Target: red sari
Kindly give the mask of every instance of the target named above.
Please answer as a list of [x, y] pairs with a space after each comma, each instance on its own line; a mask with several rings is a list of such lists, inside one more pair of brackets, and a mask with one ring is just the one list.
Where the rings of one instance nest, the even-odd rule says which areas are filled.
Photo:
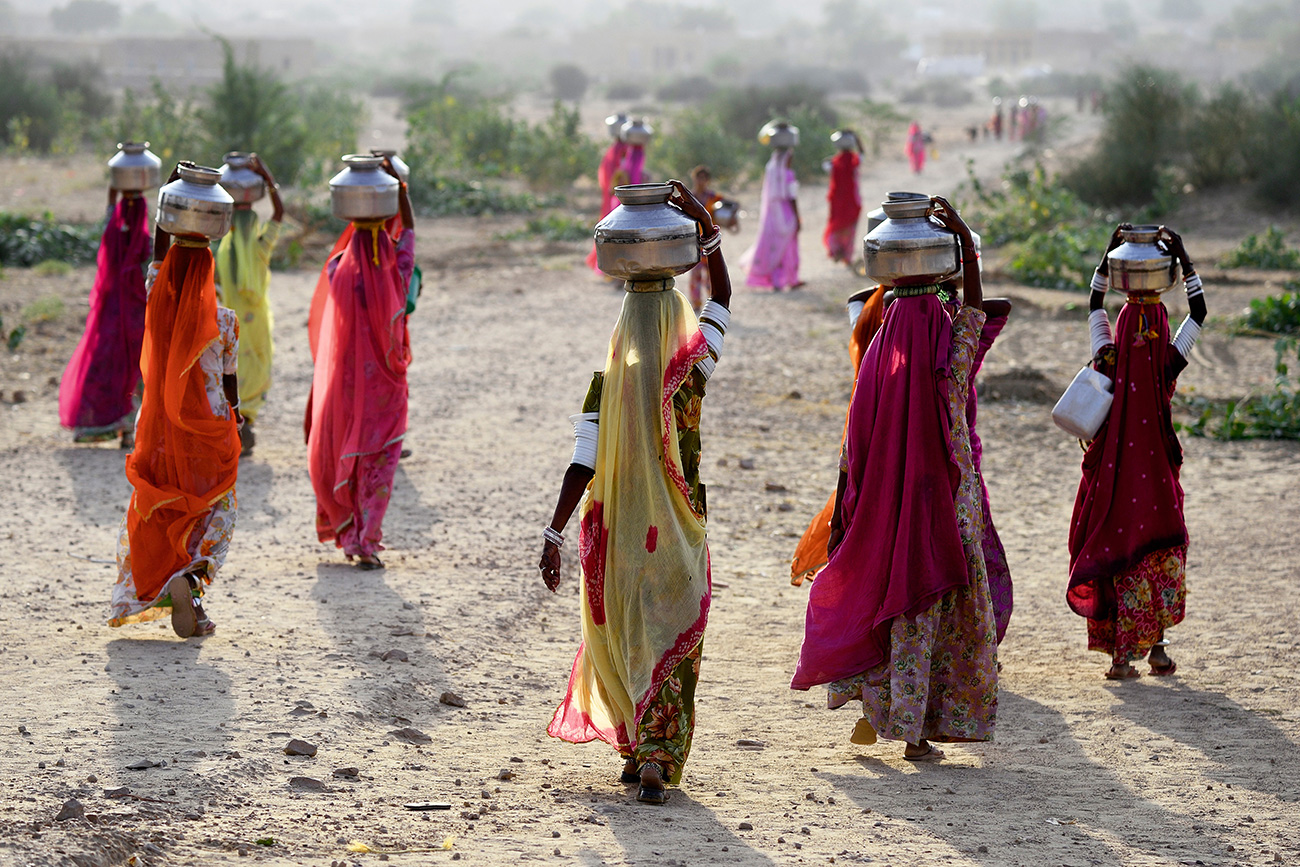
[[[606, 151], [599, 166], [597, 179], [601, 194], [601, 220], [619, 204], [613, 193], [616, 177], [619, 173], [628, 152], [628, 144], [620, 140], [615, 140]], [[597, 272], [595, 246], [593, 241], [593, 246], [586, 260], [588, 267]]]
[[1184, 578], [1188, 536], [1183, 515], [1183, 492], [1178, 478], [1183, 454], [1173, 428], [1170, 406], [1178, 372], [1187, 364], [1170, 343], [1167, 311], [1157, 297], [1130, 297], [1117, 322], [1113, 363], [1108, 360], [1097, 368], [1114, 380], [1114, 400], [1107, 420], [1086, 451], [1069, 535], [1070, 573], [1067, 600], [1073, 612], [1088, 619], [1089, 648], [1131, 660], [1143, 658], [1164, 631], [1184, 619]]
[[827, 197], [829, 205], [828, 221], [823, 238], [829, 257], [833, 260], [852, 263], [856, 250], [856, 233], [861, 210], [861, 201], [858, 183], [858, 170], [861, 160], [858, 154], [851, 150], [841, 150], [832, 161]]

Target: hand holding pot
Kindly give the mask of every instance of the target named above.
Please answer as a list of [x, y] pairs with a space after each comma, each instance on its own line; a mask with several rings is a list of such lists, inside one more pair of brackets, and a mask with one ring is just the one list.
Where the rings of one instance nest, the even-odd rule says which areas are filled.
[[1162, 224], [1158, 229], [1157, 244], [1163, 251], [1176, 258], [1183, 267], [1184, 276], [1195, 271], [1180, 234]]
[[712, 229], [712, 220], [707, 210], [698, 200], [684, 183], [675, 179], [671, 179], [667, 182], [674, 187], [674, 192], [668, 201], [680, 209], [685, 215], [696, 221], [706, 233]]
[[1106, 250], [1102, 256], [1101, 261], [1096, 270], [1104, 276], [1108, 276], [1109, 269], [1108, 260], [1109, 254], [1123, 244], [1124, 240], [1122, 234], [1124, 230], [1128, 230], [1133, 228], [1132, 224], [1128, 222], [1122, 222], [1115, 228], [1110, 239]]
[[971, 231], [954, 207], [944, 198], [940, 196], [931, 196], [932, 215], [942, 226], [957, 235], [964, 253], [968, 247], [972, 252], [974, 249], [974, 241]]

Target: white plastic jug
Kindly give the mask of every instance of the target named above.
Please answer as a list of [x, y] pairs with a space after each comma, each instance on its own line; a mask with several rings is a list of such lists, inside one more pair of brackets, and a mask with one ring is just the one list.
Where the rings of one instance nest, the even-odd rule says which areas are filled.
[[1052, 418], [1056, 425], [1066, 432], [1084, 441], [1091, 441], [1107, 418], [1113, 401], [1114, 381], [1086, 365], [1076, 376], [1052, 410]]

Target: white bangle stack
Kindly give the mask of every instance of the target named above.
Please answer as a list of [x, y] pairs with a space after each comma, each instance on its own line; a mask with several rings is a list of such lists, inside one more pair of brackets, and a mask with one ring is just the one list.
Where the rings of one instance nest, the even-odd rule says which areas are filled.
[[865, 307], [865, 302], [861, 300], [852, 300], [847, 305], [850, 328], [851, 330], [855, 328], [862, 312]]
[[1108, 276], [1101, 273], [1099, 269], [1094, 272], [1091, 284], [1091, 291], [1095, 293], [1100, 293], [1104, 294], [1108, 288]]
[[1089, 318], [1089, 324], [1091, 339], [1091, 352], [1094, 357], [1103, 347], [1114, 343], [1108, 316], [1105, 309], [1091, 311]]
[[546, 525], [543, 530], [543, 536], [546, 541], [552, 543], [558, 548], [562, 548], [564, 541], [563, 535], [551, 527]]
[[595, 470], [597, 448], [599, 433], [599, 412], [589, 412], [576, 414], [569, 417], [574, 429], [575, 444], [571, 463]]
[[1184, 285], [1186, 297], [1191, 298], [1203, 294], [1203, 284], [1199, 274], [1193, 272], [1191, 275], [1186, 277]]
[[1190, 359], [1190, 353], [1198, 339], [1202, 329], [1190, 315], [1184, 319], [1172, 341], [1173, 347], [1186, 359]]
[[714, 227], [712, 234], [705, 237], [701, 238], [701, 257], [706, 258], [719, 249], [722, 241], [722, 234], [720, 228]]
[[706, 381], [712, 376], [723, 347], [725, 333], [729, 324], [729, 310], [718, 302], [711, 300], [704, 305], [699, 315], [699, 326], [709, 348], [709, 355], [697, 364]]

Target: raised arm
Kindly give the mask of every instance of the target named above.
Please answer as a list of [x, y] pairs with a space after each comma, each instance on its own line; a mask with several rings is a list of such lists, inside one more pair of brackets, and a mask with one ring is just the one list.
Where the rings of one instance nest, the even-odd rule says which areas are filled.
[[283, 221], [284, 211], [283, 203], [279, 193], [279, 188], [269, 169], [260, 159], [257, 154], [253, 152], [250, 156], [251, 168], [262, 177], [266, 184], [273, 208], [272, 221], [278, 223]]
[[957, 235], [961, 252], [963, 287], [963, 304], [978, 310], [982, 309], [982, 280], [978, 265], [978, 258], [972, 233], [955, 208], [943, 197], [935, 196], [931, 198], [933, 216], [945, 227]]
[[404, 228], [413, 231], [415, 227], [415, 222], [413, 210], [409, 197], [407, 184], [402, 182], [389, 157], [385, 157], [383, 163], [384, 170], [399, 181], [399, 211]]

